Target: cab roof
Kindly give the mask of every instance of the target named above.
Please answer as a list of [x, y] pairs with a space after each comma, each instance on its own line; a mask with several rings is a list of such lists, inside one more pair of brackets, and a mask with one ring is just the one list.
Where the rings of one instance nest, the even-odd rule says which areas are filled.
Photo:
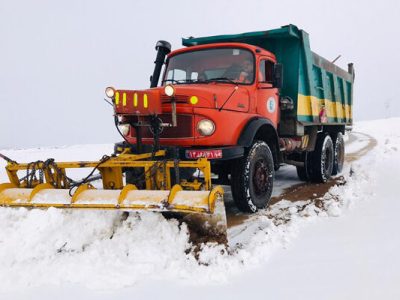
[[188, 48], [183, 48], [172, 51], [168, 56], [169, 57], [179, 54], [189, 52], [214, 48], [228, 48], [226, 47], [233, 48], [239, 48], [246, 49], [250, 51], [254, 54], [263, 55], [268, 56], [274, 59], [275, 59], [275, 55], [268, 51], [260, 47], [248, 44], [243, 43], [231, 42], [224, 42], [222, 43], [216, 43], [200, 45], [187, 47]]

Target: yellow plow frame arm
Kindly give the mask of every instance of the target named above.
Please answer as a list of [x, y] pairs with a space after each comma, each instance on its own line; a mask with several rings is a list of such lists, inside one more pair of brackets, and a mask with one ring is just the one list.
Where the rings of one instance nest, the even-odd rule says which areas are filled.
[[[41, 172], [39, 179], [35, 176], [35, 180], [28, 180], [27, 176], [20, 179], [17, 172], [32, 170], [32, 164], [20, 164], [12, 161], [7, 164], [6, 169], [10, 182], [0, 184], [0, 206], [13, 207], [44, 208], [53, 207], [75, 209], [117, 209], [127, 211], [145, 210], [175, 213], [183, 216], [185, 220], [194, 220], [197, 227], [203, 223], [203, 230], [212, 235], [226, 235], [226, 222], [225, 209], [223, 203], [223, 189], [219, 186], [212, 188], [210, 163], [206, 158], [201, 158], [195, 161], [182, 161], [166, 159], [164, 149], [154, 153], [138, 154], [132, 154], [124, 152], [117, 156], [105, 157], [99, 161], [59, 162], [35, 162], [33, 172]], [[103, 189], [96, 189], [90, 183], [84, 182], [77, 185], [75, 191], [71, 193], [74, 186], [67, 176], [66, 170], [75, 168], [95, 168], [100, 172], [103, 185]], [[171, 170], [176, 170], [182, 168], [193, 168], [203, 172], [204, 180], [190, 182], [183, 180], [172, 186]], [[133, 184], [124, 184], [123, 173], [124, 168], [142, 168], [144, 172], [144, 177], [146, 189], [140, 190]]]

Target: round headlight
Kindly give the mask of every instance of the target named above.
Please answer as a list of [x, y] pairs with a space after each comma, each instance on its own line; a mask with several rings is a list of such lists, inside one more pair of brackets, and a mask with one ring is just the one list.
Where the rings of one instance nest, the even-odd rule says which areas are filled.
[[119, 125], [118, 126], [119, 130], [121, 133], [121, 134], [125, 136], [128, 135], [130, 128], [129, 124], [121, 124]]
[[174, 96], [175, 92], [175, 88], [171, 85], [166, 85], [164, 89], [165, 94], [170, 97]]
[[215, 126], [214, 122], [208, 119], [204, 119], [200, 121], [199, 121], [197, 125], [197, 129], [200, 134], [204, 136], [209, 136], [213, 134], [215, 130]]
[[115, 93], [115, 89], [112, 87], [108, 87], [105, 89], [105, 93], [107, 97], [112, 98], [114, 97]]

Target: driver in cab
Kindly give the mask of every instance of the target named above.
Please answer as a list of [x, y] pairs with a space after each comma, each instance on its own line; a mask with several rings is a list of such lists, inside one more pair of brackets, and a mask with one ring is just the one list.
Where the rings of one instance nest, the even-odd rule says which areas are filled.
[[253, 63], [249, 60], [244, 60], [241, 65], [241, 70], [238, 78], [236, 78], [237, 81], [241, 83], [250, 83], [252, 82], [253, 72]]

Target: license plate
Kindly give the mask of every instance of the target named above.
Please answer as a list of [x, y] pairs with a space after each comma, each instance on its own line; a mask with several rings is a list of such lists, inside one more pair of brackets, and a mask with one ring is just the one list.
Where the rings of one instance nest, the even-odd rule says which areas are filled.
[[218, 159], [222, 158], [222, 150], [220, 149], [216, 149], [218, 150], [186, 150], [186, 158], [193, 159], [201, 158], [214, 159]]

